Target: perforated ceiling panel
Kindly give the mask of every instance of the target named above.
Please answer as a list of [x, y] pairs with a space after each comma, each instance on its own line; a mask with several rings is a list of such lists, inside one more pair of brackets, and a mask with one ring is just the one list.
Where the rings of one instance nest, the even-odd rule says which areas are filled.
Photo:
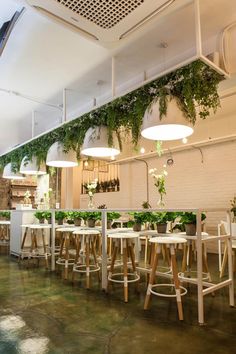
[[138, 7], [143, 4], [145, 0], [53, 0], [58, 3], [59, 3], [72, 11], [72, 12], [77, 14], [94, 23], [104, 29], [109, 29], [113, 27], [132, 12]]

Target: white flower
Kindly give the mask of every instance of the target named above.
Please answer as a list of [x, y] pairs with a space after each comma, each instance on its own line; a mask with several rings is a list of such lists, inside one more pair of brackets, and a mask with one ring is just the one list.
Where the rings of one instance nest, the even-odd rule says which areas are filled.
[[153, 174], [154, 173], [154, 169], [150, 169], [149, 172], [149, 174]]
[[169, 173], [165, 170], [164, 169], [163, 173], [166, 177], [168, 174]]
[[166, 164], [165, 165], [164, 163], [163, 168], [166, 168]]

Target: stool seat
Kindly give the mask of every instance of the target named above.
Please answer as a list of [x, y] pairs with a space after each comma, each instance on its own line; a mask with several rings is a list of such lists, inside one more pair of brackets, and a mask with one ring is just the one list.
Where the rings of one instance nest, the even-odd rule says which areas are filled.
[[12, 223], [10, 221], [4, 220], [6, 221], [2, 220], [0, 221], [0, 225], [9, 225]]
[[99, 235], [100, 233], [100, 231], [91, 229], [81, 229], [79, 230], [75, 230], [73, 233], [73, 234], [78, 235]]
[[[176, 233], [177, 236], [175, 237], [179, 237], [179, 235], [187, 240], [197, 240], [197, 237], [199, 236], [195, 235], [187, 235], [186, 232], [179, 232], [181, 233]], [[202, 240], [203, 241], [207, 239], [208, 239], [209, 234], [205, 232], [201, 232]]]
[[74, 232], [76, 229], [76, 227], [59, 227], [61, 228], [57, 228], [56, 231], [61, 232]]
[[116, 233], [108, 235], [109, 238], [120, 239], [129, 239], [138, 238], [139, 236], [139, 234], [137, 233], [132, 232], [128, 233]]
[[148, 230], [140, 232], [139, 231], [139, 236], [141, 237], [152, 236], [159, 235], [157, 231], [158, 230]]
[[26, 226], [29, 227], [31, 229], [50, 229], [51, 227], [51, 225], [45, 224], [33, 224]]
[[171, 237], [165, 236], [167, 237], [154, 237], [149, 240], [150, 243], [165, 244], [178, 244], [185, 243], [188, 241], [184, 238], [178, 237]]

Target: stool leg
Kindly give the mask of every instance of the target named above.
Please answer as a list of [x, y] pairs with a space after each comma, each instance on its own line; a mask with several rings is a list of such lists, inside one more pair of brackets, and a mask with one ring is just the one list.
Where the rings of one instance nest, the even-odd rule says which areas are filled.
[[[118, 249], [118, 245], [116, 240], [115, 243], [115, 244], [113, 248], [113, 252], [111, 256], [111, 261], [110, 268], [108, 273], [108, 277], [111, 277], [114, 270], [114, 267], [117, 253]], [[108, 280], [107, 285], [107, 291], [108, 293], [108, 288], [110, 283]], [[112, 239], [110, 239], [110, 244], [112, 244]]]
[[[91, 242], [92, 254], [93, 254], [95, 266], [98, 268], [99, 267], [98, 264], [97, 259], [95, 245], [96, 241], [95, 237]], [[97, 273], [98, 274], [98, 278], [99, 282], [101, 279], [99, 270]]]
[[187, 262], [187, 244], [184, 244], [183, 247], [183, 255], [182, 264], [181, 271], [183, 274], [186, 270]]
[[67, 233], [65, 236], [65, 248], [66, 246], [65, 255], [65, 270], [64, 279], [66, 279], [67, 281], [68, 277], [68, 268], [69, 264], [68, 266], [69, 260], [69, 245], [70, 239], [69, 241], [69, 236]]
[[144, 306], [144, 310], [147, 310], [149, 307], [151, 294], [150, 289], [151, 291], [152, 286], [154, 283], [156, 271], [158, 263], [158, 258], [159, 246], [154, 256], [151, 273], [149, 279], [149, 283], [147, 289], [145, 300]]
[[127, 247], [127, 241], [125, 238], [123, 241], [123, 265], [124, 271], [123, 269], [124, 277], [124, 301], [127, 302], [128, 302], [128, 268]]
[[148, 245], [148, 236], [146, 236], [145, 239], [145, 255], [144, 259], [145, 267], [147, 263], [147, 259]]
[[211, 283], [212, 279], [211, 281], [211, 275], [209, 270], [208, 263], [207, 259], [206, 252], [205, 244], [202, 244], [202, 249], [203, 265], [205, 271], [206, 271], [208, 278]]
[[169, 253], [166, 245], [163, 245], [164, 252], [165, 258], [167, 261], [168, 266], [170, 266], [171, 265]]
[[72, 283], [74, 283], [75, 274], [76, 272], [74, 270], [74, 266], [75, 268], [77, 264], [80, 256], [81, 243], [79, 239], [79, 237], [77, 237], [76, 248], [76, 252], [74, 264], [72, 271]]
[[183, 320], [183, 311], [181, 297], [181, 293], [180, 284], [178, 276], [178, 272], [176, 260], [174, 245], [170, 245], [171, 259], [172, 265], [172, 269], [173, 277], [176, 293], [176, 297], [178, 312], [179, 320]]
[[21, 245], [21, 250], [19, 256], [18, 261], [20, 264], [21, 257], [22, 259], [22, 254], [24, 247], [24, 246], [26, 239], [28, 231], [28, 227], [26, 227], [25, 230], [23, 237], [23, 239]]
[[[130, 241], [128, 241], [128, 247], [131, 260], [132, 264], [133, 271], [136, 277], [137, 272], [135, 260], [134, 246], [135, 248], [134, 244], [130, 243]], [[137, 292], [139, 292], [139, 282], [137, 282], [139, 281], [135, 282], [135, 287]]]
[[220, 277], [221, 279], [224, 275], [225, 270], [227, 262], [228, 257], [227, 244], [225, 244], [224, 253], [223, 257], [222, 266], [220, 274]]
[[89, 258], [89, 237], [85, 237], [86, 248], [85, 253], [86, 251], [86, 289], [89, 289], [90, 287], [90, 275]]
[[61, 243], [60, 247], [59, 258], [62, 258], [63, 254], [64, 245], [66, 242], [66, 238], [64, 234], [63, 234], [61, 238]]
[[42, 237], [43, 245], [45, 260], [46, 269], [48, 269], [48, 260], [46, 247], [45, 238], [45, 234], [43, 229], [42, 232]]

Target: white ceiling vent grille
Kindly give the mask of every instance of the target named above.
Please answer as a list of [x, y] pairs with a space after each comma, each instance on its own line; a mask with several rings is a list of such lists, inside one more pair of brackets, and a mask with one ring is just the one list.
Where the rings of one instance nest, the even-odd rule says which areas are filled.
[[160, 13], [175, 2], [175, 0], [89, 0], [27, 0], [27, 2], [39, 12], [52, 19], [57, 22], [61, 23], [70, 28], [79, 32], [88, 38], [99, 42], [106, 47], [114, 47], [117, 43], [125, 38], [151, 20], [157, 19], [156, 15]]
[[143, 4], [145, 0], [53, 0], [66, 7], [78, 15], [82, 16], [86, 19], [105, 29], [109, 29], [116, 25], [138, 7]]

